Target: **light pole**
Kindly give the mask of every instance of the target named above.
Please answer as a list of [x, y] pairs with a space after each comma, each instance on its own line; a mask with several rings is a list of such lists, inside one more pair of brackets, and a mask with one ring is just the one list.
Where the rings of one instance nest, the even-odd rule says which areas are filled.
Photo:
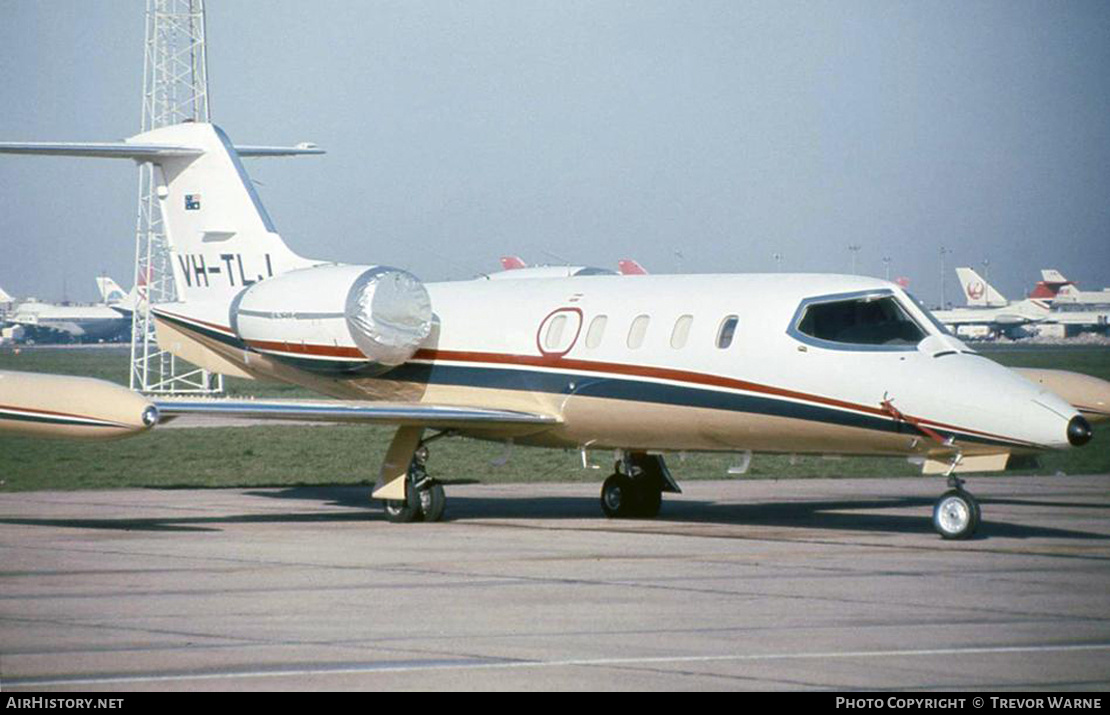
[[945, 261], [945, 256], [951, 252], [950, 250], [942, 246], [939, 250], [940, 256], [941, 278], [941, 302], [940, 306], [942, 310], [946, 308], [945, 280], [946, 278]]
[[861, 247], [859, 244], [850, 244], [847, 248], [851, 255], [851, 264], [852, 262], [851, 272], [853, 275], [857, 274], [857, 255]]
[[889, 281], [890, 279], [891, 257], [885, 255], [882, 259], [884, 266], [884, 274], [885, 280]]

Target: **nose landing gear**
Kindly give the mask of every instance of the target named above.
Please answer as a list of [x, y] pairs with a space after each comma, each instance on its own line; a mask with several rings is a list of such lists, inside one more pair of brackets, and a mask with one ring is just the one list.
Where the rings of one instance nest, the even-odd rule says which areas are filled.
[[981, 511], [977, 500], [968, 492], [963, 489], [963, 480], [950, 476], [948, 482], [950, 489], [936, 502], [933, 512], [933, 522], [935, 530], [946, 540], [961, 540], [970, 538], [976, 531], [981, 521]]

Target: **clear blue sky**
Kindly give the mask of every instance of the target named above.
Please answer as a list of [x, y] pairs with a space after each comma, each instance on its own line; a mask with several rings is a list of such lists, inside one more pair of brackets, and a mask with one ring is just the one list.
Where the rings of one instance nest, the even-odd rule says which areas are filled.
[[[276, 224], [295, 251], [314, 257], [406, 267], [428, 280], [459, 278], [494, 269], [501, 254], [614, 267], [618, 258], [633, 257], [654, 273], [775, 271], [774, 252], [782, 253], [782, 270], [847, 272], [851, 264], [847, 245], [860, 244], [859, 272], [882, 276], [882, 256], [930, 303], [940, 296], [940, 246], [951, 248], [948, 266], [989, 262], [992, 281], [1011, 298], [1029, 288], [1042, 267], [1057, 267], [1089, 289], [1110, 285], [1110, 2], [1088, 2], [659, 2], [557, 1], [237, 2], [209, 0], [209, 64], [213, 119], [238, 143], [317, 142], [330, 152], [321, 158], [253, 160], [247, 165]], [[139, 130], [144, 1], [0, 1], [0, 140], [111, 140]], [[126, 162], [1, 156], [0, 169], [0, 285], [12, 294], [93, 299], [95, 274], [105, 270], [126, 286], [131, 280], [138, 171]]]

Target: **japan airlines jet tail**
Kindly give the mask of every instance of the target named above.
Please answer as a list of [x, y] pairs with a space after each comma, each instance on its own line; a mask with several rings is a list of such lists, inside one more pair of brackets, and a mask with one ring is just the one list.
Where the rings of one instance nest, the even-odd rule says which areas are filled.
[[969, 307], [1002, 307], [1008, 305], [1007, 299], [1003, 296], [972, 269], [968, 267], [955, 268]]

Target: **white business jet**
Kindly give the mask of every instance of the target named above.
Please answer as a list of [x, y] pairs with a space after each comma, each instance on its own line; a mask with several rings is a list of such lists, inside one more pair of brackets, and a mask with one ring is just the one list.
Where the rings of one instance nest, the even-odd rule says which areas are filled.
[[[550, 447], [617, 451], [615, 471], [602, 486], [601, 507], [610, 517], [655, 516], [664, 491], [679, 491], [660, 454], [692, 450], [907, 456], [948, 477], [950, 488], [935, 505], [934, 524], [944, 538], [967, 538], [980, 522], [979, 506], [955, 475], [964, 470], [1003, 469], [1009, 457], [1084, 444], [1092, 437], [1089, 423], [1069, 401], [968, 349], [895, 283], [855, 276], [821, 275], [593, 275], [525, 280], [473, 280], [426, 284], [405, 270], [379, 265], [345, 265], [304, 258], [285, 245], [258, 198], [231, 141], [213, 124], [192, 123], [162, 128], [110, 145], [0, 144], [0, 152], [120, 157], [153, 164], [180, 302], [154, 306], [160, 346], [189, 361], [224, 374], [296, 383], [339, 400], [297, 403], [256, 400], [156, 400], [162, 419], [191, 412], [392, 424], [397, 427], [373, 492], [393, 521], [438, 520], [446, 506], [443, 489], [425, 469], [429, 444], [452, 434]], [[132, 433], [157, 420], [149, 405], [134, 404], [116, 433]], [[44, 388], [13, 406], [44, 412], [67, 412], [66, 404], [44, 404]]]

